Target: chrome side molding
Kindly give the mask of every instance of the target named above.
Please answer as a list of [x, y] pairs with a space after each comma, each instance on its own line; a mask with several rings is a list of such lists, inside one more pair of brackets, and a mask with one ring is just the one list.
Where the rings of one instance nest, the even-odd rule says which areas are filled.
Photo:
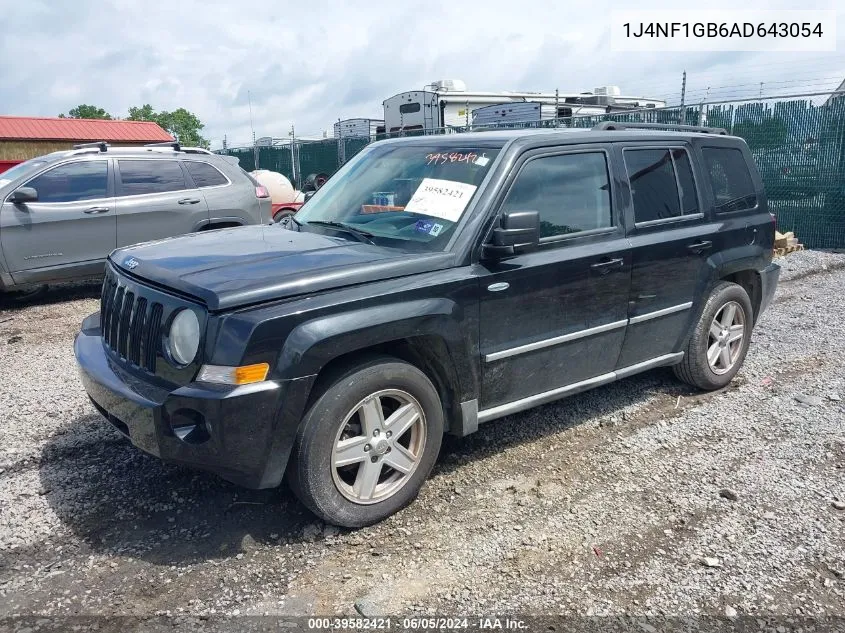
[[631, 325], [657, 318], [678, 312], [690, 309], [694, 303], [688, 302], [686, 303], [669, 307], [656, 311], [633, 317], [629, 319], [629, 324]]
[[485, 355], [484, 358], [485, 362], [490, 362], [547, 347], [553, 346], [578, 339], [621, 328], [627, 326], [628, 320], [621, 320], [615, 322], [547, 339]]
[[675, 364], [683, 359], [684, 351], [660, 356], [656, 358], [565, 386], [477, 412], [478, 422], [481, 423], [489, 421], [541, 405], [591, 388], [605, 384], [657, 367]]
[[[563, 335], [550, 338], [484, 355], [483, 360], [487, 362], [491, 362], [540, 349], [557, 345], [621, 328], [627, 326], [658, 318], [690, 309], [694, 303], [688, 302], [630, 318], [621, 320]], [[487, 290], [493, 290], [498, 284], [489, 285]]]

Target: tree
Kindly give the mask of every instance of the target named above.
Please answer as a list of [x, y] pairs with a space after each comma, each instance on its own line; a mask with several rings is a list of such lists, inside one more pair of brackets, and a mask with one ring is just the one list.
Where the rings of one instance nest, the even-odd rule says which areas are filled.
[[140, 107], [129, 107], [129, 113], [128, 120], [139, 121], [155, 121], [156, 113], [150, 104], [146, 104]]
[[176, 136], [181, 144], [209, 148], [209, 141], [200, 135], [204, 125], [196, 115], [183, 108], [179, 108], [171, 112], [166, 111], [156, 112], [149, 103], [142, 106], [129, 108], [128, 120], [139, 121], [154, 121], [170, 133]]
[[93, 105], [81, 104], [68, 111], [67, 115], [63, 114], [57, 115], [61, 118], [88, 119], [102, 119], [111, 120], [113, 117], [104, 109]]

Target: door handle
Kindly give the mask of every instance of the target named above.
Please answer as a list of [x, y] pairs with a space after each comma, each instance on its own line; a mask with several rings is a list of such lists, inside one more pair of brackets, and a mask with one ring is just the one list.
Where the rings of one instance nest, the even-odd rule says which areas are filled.
[[200, 200], [196, 198], [183, 198], [178, 201], [178, 204], [182, 205], [191, 204], [196, 204], [200, 202]]
[[106, 213], [110, 210], [109, 209], [108, 207], [92, 207], [84, 211], [85, 214], [99, 214]]
[[606, 260], [597, 262], [591, 265], [591, 269], [592, 269], [602, 274], [606, 274], [610, 272], [612, 268], [618, 267], [622, 267], [624, 263], [624, 258], [614, 258]]
[[691, 244], [687, 248], [695, 253], [699, 253], [703, 252], [712, 248], [712, 241], [703, 240], [703, 241]]

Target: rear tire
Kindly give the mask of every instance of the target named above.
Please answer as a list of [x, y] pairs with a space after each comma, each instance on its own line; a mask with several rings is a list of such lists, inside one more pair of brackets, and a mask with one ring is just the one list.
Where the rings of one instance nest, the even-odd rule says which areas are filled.
[[436, 461], [442, 440], [444, 424], [442, 404], [435, 388], [425, 374], [410, 364], [388, 357], [380, 357], [346, 371], [330, 384], [311, 406], [300, 426], [288, 470], [289, 483], [297, 497], [315, 514], [327, 522], [346, 527], [357, 528], [377, 523], [407, 506], [415, 499]]
[[741, 367], [749, 347], [754, 319], [752, 306], [747, 293], [740, 285], [728, 282], [719, 282], [712, 290], [704, 306], [687, 344], [683, 361], [673, 368], [676, 376], [683, 381], [702, 390], [714, 390], [722, 388], [729, 384]]

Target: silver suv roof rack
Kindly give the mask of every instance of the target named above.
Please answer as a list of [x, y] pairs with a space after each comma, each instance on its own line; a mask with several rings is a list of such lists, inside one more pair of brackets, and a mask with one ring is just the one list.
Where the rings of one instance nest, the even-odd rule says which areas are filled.
[[172, 141], [168, 142], [164, 142], [150, 143], [144, 145], [144, 147], [170, 147], [176, 151], [180, 151], [181, 147], [178, 141]]
[[211, 152], [203, 148], [197, 147], [182, 147], [178, 141], [172, 142], [151, 143], [143, 145], [146, 148], [171, 148], [175, 151], [180, 152], [199, 154], [211, 154]]
[[109, 144], [103, 141], [96, 141], [98, 142], [93, 142], [77, 144], [73, 145], [74, 150], [80, 149], [97, 148], [102, 152], [106, 152], [108, 150]]
[[729, 133], [723, 128], [698, 126], [666, 123], [629, 123], [608, 121], [604, 121], [596, 125], [591, 129], [594, 131], [610, 131], [632, 129], [646, 129], [693, 132], [722, 135], [726, 135]]

